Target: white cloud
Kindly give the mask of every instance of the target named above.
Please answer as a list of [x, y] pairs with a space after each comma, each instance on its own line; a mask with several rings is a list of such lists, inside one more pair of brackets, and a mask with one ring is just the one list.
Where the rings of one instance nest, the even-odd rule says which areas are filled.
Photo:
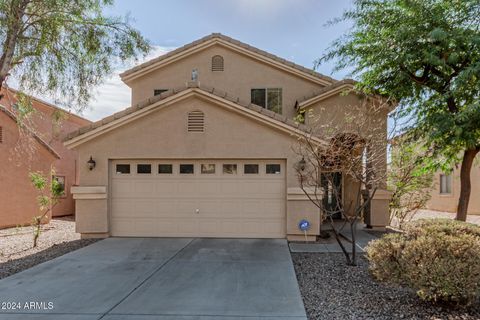
[[123, 68], [116, 70], [114, 75], [106, 79], [105, 83], [98, 87], [93, 95], [93, 98], [87, 109], [83, 111], [82, 116], [90, 120], [95, 121], [110, 115], [116, 112], [124, 109], [130, 106], [131, 98], [131, 89], [120, 80], [119, 74], [125, 70], [132, 68], [134, 66], [164, 54], [174, 49], [175, 48], [154, 46], [151, 52], [143, 59], [137, 62], [131, 62], [126, 64]]

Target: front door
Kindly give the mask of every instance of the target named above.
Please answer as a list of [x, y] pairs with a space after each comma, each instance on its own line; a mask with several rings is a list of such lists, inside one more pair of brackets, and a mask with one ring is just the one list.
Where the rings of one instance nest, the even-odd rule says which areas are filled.
[[321, 184], [323, 191], [323, 207], [325, 211], [326, 217], [330, 216], [335, 219], [341, 219], [342, 215], [341, 211], [343, 203], [342, 198], [342, 172], [328, 172], [321, 174]]

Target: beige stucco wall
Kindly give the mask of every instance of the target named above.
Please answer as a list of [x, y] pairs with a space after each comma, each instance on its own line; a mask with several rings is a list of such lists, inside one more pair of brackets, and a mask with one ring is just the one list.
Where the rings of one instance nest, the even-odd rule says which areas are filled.
[[[195, 97], [178, 103], [104, 134], [77, 147], [79, 153], [80, 187], [107, 186], [106, 199], [98, 199], [96, 194], [91, 198], [76, 199], [77, 219], [77, 231], [85, 235], [103, 235], [109, 232], [108, 221], [109, 159], [203, 159], [281, 159], [286, 161], [287, 215], [287, 235], [303, 235], [297, 228], [298, 221], [305, 218], [313, 223], [310, 233], [317, 234], [319, 229], [319, 210], [300, 192], [293, 166], [300, 159], [292, 149], [297, 143], [296, 138], [287, 133], [271, 128], [265, 123], [260, 123], [246, 118], [245, 114], [227, 111], [224, 106], [215, 104], [202, 98]], [[282, 114], [290, 119], [296, 116], [295, 103], [305, 100], [321, 91], [322, 85], [296, 74], [285, 71], [219, 44], [209, 47], [126, 82], [132, 88], [132, 106], [153, 96], [155, 89], [169, 89], [184, 88], [187, 82], [191, 80], [192, 69], [198, 69], [198, 81], [201, 86], [213, 87], [243, 101], [250, 101], [251, 88], [282, 88]], [[312, 110], [328, 121], [337, 121], [338, 130], [342, 130], [344, 118], [342, 110], [350, 105], [359, 105], [359, 96], [336, 94], [330, 98], [312, 106]], [[202, 134], [188, 134], [186, 130], [186, 119], [187, 111], [200, 109], [206, 113], [206, 132]], [[380, 125], [379, 150], [383, 150], [385, 163], [380, 165], [380, 170], [386, 170], [386, 111]], [[376, 211], [373, 225], [384, 226], [387, 213], [383, 208], [384, 199], [373, 199], [379, 203], [373, 205]], [[224, 72], [211, 72], [211, 57], [220, 54], [224, 59]], [[86, 164], [91, 155], [98, 165], [92, 172], [88, 170]], [[352, 185], [347, 181], [345, 187], [346, 193], [352, 194]]]
[[[388, 195], [385, 191], [386, 187], [387, 153], [387, 118], [389, 110], [381, 100], [373, 99], [367, 99], [363, 96], [350, 92], [345, 91], [333, 95], [312, 105], [305, 108], [305, 118], [306, 124], [314, 128], [313, 130], [327, 140], [339, 133], [343, 133], [347, 132], [359, 135], [363, 138], [371, 140], [372, 150], [367, 150], [369, 161], [375, 165], [373, 170], [378, 178], [379, 187], [379, 191], [372, 200], [371, 209], [371, 215], [367, 222], [368, 225], [374, 227], [385, 227], [388, 223]], [[344, 203], [347, 208], [349, 203], [356, 203], [359, 196], [358, 182], [355, 182], [347, 176], [344, 182]], [[369, 118], [363, 118], [362, 114]]]
[[[130, 85], [132, 89], [132, 105], [153, 96], [154, 89], [168, 89], [184, 87], [186, 82], [191, 80], [191, 69], [198, 69], [198, 79], [201, 85], [213, 87], [226, 92], [245, 101], [251, 101], [251, 88], [282, 88], [283, 115], [291, 118], [295, 117], [295, 101], [301, 101], [319, 91], [323, 86], [300, 77], [265, 64], [217, 44], [201, 51], [154, 71], [134, 80]], [[215, 55], [221, 55], [224, 59], [224, 72], [211, 72], [211, 58]]]
[[[39, 194], [30, 181], [29, 173], [39, 171], [49, 178], [51, 166], [56, 159], [54, 155], [37, 142], [37, 140], [28, 135], [21, 134], [17, 124], [8, 116], [3, 112], [0, 111], [0, 123], [3, 133], [3, 142], [0, 143], [0, 162], [2, 166], [0, 172], [0, 228], [11, 227], [31, 224], [34, 216], [38, 216], [40, 212], [36, 198]], [[51, 215], [48, 215], [47, 222]]]
[[[80, 186], [106, 186], [108, 191], [109, 181], [109, 159], [116, 159], [268, 159], [286, 159], [286, 176], [287, 196], [289, 189], [298, 187], [298, 185], [293, 166], [299, 159], [292, 149], [296, 142], [295, 138], [288, 133], [271, 128], [255, 120], [247, 119], [244, 115], [227, 110], [221, 105], [195, 97], [191, 97], [168, 107], [160, 109], [149, 115], [100, 136], [83, 144], [78, 147], [80, 168]], [[77, 232], [88, 234], [109, 232], [108, 225], [108, 197], [104, 199], [77, 199]], [[300, 234], [297, 225], [301, 218], [307, 218], [314, 224], [310, 232], [315, 235], [319, 229], [318, 210], [306, 199], [297, 199], [287, 202], [287, 234]], [[187, 133], [187, 113], [193, 110], [202, 110], [205, 114], [205, 133]], [[86, 163], [91, 155], [96, 162], [96, 168], [91, 171], [87, 168]]]
[[[452, 173], [452, 194], [440, 194], [440, 172], [435, 173], [434, 178], [434, 186], [431, 192], [431, 199], [427, 202], [426, 207], [427, 209], [451, 212], [456, 212], [460, 193], [460, 167], [454, 169]], [[475, 164], [471, 172], [471, 194], [468, 209], [468, 214], [480, 214], [480, 166], [477, 161], [480, 161], [480, 156], [477, 155]]]

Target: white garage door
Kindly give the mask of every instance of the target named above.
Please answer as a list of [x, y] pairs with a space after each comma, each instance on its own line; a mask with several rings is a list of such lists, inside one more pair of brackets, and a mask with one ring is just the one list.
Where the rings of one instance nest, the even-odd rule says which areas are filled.
[[111, 204], [110, 217], [111, 235], [117, 236], [162, 237], [221, 237], [274, 238], [285, 237], [286, 229], [285, 162], [280, 160], [180, 160], [176, 161], [144, 160], [116, 160], [111, 162]]

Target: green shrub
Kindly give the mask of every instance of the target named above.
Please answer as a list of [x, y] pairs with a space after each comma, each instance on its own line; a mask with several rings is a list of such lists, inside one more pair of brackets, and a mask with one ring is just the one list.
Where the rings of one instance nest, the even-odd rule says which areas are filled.
[[421, 220], [408, 224], [404, 233], [387, 235], [370, 243], [366, 250], [371, 273], [377, 280], [406, 286], [414, 289], [422, 300], [459, 305], [468, 305], [474, 303], [480, 296], [480, 227], [463, 222], [443, 219], [430, 219], [428, 220]]

